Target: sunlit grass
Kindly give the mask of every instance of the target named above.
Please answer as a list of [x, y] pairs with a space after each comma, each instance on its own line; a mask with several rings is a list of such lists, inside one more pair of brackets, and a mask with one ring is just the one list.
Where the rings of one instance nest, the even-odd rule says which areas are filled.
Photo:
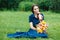
[[30, 14], [31, 14], [31, 12], [27, 12], [13, 11], [0, 11], [0, 40], [60, 40], [60, 14], [58, 13], [56, 13], [48, 11], [42, 12], [44, 14], [45, 18], [45, 20], [48, 24], [49, 25], [47, 30], [48, 34], [49, 39], [48, 37], [47, 39], [41, 38], [32, 39], [28, 38], [18, 38], [20, 39], [12, 38], [8, 38], [7, 35], [9, 33], [15, 33], [17, 31], [21, 31], [25, 32], [29, 30], [29, 28], [30, 28], [28, 19]]

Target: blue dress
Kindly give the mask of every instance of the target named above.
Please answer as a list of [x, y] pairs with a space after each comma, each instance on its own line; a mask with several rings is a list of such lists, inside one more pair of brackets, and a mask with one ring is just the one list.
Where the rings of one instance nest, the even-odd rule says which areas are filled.
[[[23, 37], [30, 38], [37, 38], [38, 37], [47, 38], [48, 36], [45, 32], [41, 33], [37, 33], [37, 31], [30, 28], [28, 32], [17, 32], [12, 34], [8, 34], [7, 37], [12, 38], [19, 38]], [[33, 25], [36, 29], [36, 24], [38, 24], [40, 22], [39, 19], [35, 18], [34, 14], [31, 14], [29, 17], [29, 22], [33, 22]], [[44, 20], [44, 16], [45, 15], [41, 14], [43, 16], [43, 20]]]

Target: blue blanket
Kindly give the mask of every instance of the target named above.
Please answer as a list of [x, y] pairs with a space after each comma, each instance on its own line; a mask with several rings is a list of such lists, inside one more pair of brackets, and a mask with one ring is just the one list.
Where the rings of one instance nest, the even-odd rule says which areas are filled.
[[42, 32], [44, 33], [37, 33], [37, 31], [35, 30], [29, 29], [29, 31], [27, 32], [18, 32], [11, 34], [7, 34], [7, 37], [12, 38], [18, 38], [25, 37], [28, 38], [26, 37], [30, 38], [34, 38], [38, 37], [47, 38], [48, 37], [46, 33]]

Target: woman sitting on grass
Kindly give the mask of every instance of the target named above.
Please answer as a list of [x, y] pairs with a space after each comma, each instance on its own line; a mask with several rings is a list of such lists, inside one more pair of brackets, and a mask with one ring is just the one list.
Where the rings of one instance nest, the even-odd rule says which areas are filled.
[[[39, 26], [40, 24], [39, 23], [41, 23], [44, 20], [44, 15], [41, 13], [39, 12], [39, 8], [38, 5], [34, 5], [32, 6], [32, 14], [29, 17], [30, 28], [28, 32], [16, 32], [17, 33], [9, 34], [7, 36], [11, 38], [20, 38], [20, 37], [36, 38], [37, 37], [47, 38], [48, 36], [47, 37], [46, 30], [44, 29], [44, 31], [41, 30], [40, 31], [38, 30], [37, 26], [39, 26], [41, 28], [41, 26]], [[39, 25], [38, 24], [39, 24]], [[46, 25], [45, 26], [46, 26]]]

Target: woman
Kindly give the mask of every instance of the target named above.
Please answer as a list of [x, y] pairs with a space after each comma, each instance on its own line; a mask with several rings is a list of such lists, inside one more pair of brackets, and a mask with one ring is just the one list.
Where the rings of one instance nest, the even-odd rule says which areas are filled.
[[37, 33], [37, 30], [36, 25], [39, 24], [43, 19], [44, 21], [44, 15], [40, 12], [39, 11], [39, 6], [37, 5], [33, 5], [32, 8], [32, 13], [34, 13], [29, 16], [29, 21], [31, 30], [34, 30], [35, 31], [37, 35], [36, 36], [40, 37], [47, 38], [47, 36], [46, 32], [41, 33]]
[[41, 33], [37, 33], [36, 25], [42, 21], [43, 19], [44, 21], [44, 15], [39, 12], [39, 8], [38, 5], [33, 5], [32, 7], [32, 11], [33, 15], [32, 13], [29, 17], [30, 28], [28, 32], [17, 32], [12, 34], [8, 34], [7, 36], [12, 38], [12, 37], [16, 38], [21, 37], [27, 37], [34, 38], [38, 37], [47, 38], [47, 34], [45, 32]]

